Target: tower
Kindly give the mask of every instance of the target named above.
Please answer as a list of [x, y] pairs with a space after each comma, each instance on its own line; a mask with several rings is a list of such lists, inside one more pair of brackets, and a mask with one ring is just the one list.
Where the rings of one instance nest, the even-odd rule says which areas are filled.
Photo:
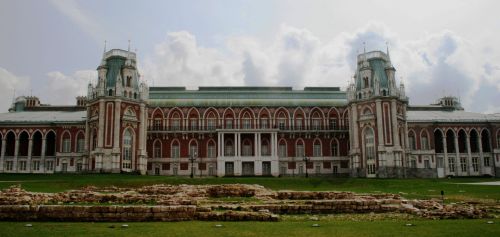
[[144, 82], [140, 82], [140, 76], [137, 70], [136, 59], [136, 53], [119, 49], [113, 49], [104, 53], [101, 63], [98, 67], [98, 79], [96, 85], [88, 84], [87, 107], [86, 146], [90, 154], [88, 169], [97, 172], [138, 172], [145, 174], [147, 165], [146, 144], [147, 114], [146, 105], [148, 97], [148, 87]]
[[373, 51], [357, 55], [357, 68], [354, 76], [354, 80], [349, 86], [347, 92], [348, 106], [350, 117], [350, 149], [349, 154], [351, 161], [351, 175], [355, 177], [404, 177], [404, 161], [407, 142], [406, 108], [409, 99], [405, 96], [403, 83], [397, 88], [395, 80], [395, 70], [390, 59], [389, 52]]

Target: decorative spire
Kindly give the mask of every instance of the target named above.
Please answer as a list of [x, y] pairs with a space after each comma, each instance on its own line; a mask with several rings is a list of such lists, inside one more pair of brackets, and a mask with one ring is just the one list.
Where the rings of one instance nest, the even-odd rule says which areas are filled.
[[130, 53], [130, 50], [131, 40], [128, 40], [128, 50]]
[[104, 52], [103, 53], [107, 52], [106, 51], [107, 42], [105, 39], [104, 44]]
[[389, 60], [390, 62], [390, 55], [389, 51], [388, 42], [386, 42], [386, 53]]

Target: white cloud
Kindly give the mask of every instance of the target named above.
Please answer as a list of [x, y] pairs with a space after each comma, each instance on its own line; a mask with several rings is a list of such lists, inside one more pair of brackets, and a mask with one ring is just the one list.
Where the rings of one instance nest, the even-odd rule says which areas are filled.
[[55, 6], [58, 11], [65, 15], [75, 23], [87, 34], [92, 37], [95, 41], [101, 43], [105, 35], [105, 31], [98, 22], [94, 20], [91, 16], [80, 7], [76, 1], [72, 0], [63, 0], [65, 1], [57, 0], [51, 0], [52, 5]]
[[[158, 86], [186, 86], [193, 88], [200, 86], [232, 85], [245, 86], [292, 86], [296, 88], [307, 86], [336, 86], [345, 87], [354, 73], [357, 53], [362, 53], [364, 41], [368, 50], [385, 50], [386, 42], [390, 45], [392, 62], [396, 66], [398, 79], [403, 78], [411, 104], [431, 104], [442, 95], [460, 95], [462, 103], [470, 111], [490, 111], [494, 108], [498, 108], [500, 102], [496, 98], [500, 91], [500, 68], [498, 51], [490, 41], [475, 45], [467, 39], [449, 30], [425, 35], [420, 39], [404, 40], [385, 25], [378, 23], [370, 23], [352, 32], [344, 32], [329, 41], [323, 42], [310, 31], [283, 25], [270, 42], [263, 42], [256, 38], [245, 36], [227, 38], [222, 48], [207, 48], [199, 45], [194, 35], [184, 31], [168, 33], [165, 41], [158, 44], [153, 55], [146, 58], [143, 72], [148, 80]], [[494, 89], [482, 86], [486, 83], [493, 85]]]
[[26, 93], [26, 89], [30, 87], [30, 79], [27, 77], [17, 76], [5, 69], [0, 66], [0, 95], [4, 95], [4, 99], [0, 100], [0, 113], [7, 112], [11, 105], [14, 94]]
[[49, 80], [40, 88], [38, 92], [41, 96], [42, 103], [46, 103], [58, 105], [75, 105], [76, 101], [75, 96], [86, 96], [87, 92], [87, 86], [90, 80], [97, 77], [97, 72], [94, 70], [80, 70], [70, 75], [66, 75], [61, 72], [57, 71], [49, 72], [47, 75]]

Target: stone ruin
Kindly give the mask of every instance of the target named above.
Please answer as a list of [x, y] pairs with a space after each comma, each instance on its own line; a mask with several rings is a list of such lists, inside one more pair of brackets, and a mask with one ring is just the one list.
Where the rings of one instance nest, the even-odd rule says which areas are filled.
[[128, 188], [108, 187], [100, 188], [89, 186], [78, 190], [56, 193], [50, 193], [28, 192], [19, 186], [14, 186], [0, 191], [0, 220], [23, 221], [177, 221], [196, 220], [219, 221], [278, 221], [281, 215], [356, 213], [405, 213], [432, 219], [471, 218], [483, 218], [488, 217], [486, 210], [476, 206], [464, 204], [442, 205], [438, 200], [407, 200], [396, 194], [357, 194], [350, 192], [344, 192], [274, 191], [259, 185], [229, 184], [219, 185], [165, 185], [161, 184], [136, 188]]

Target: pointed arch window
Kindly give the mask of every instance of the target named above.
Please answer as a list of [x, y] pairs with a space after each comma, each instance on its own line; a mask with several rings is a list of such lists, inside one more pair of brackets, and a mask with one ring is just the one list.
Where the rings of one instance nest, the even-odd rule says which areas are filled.
[[302, 140], [298, 140], [300, 141], [297, 141], [296, 146], [296, 157], [303, 157], [305, 156], [304, 145], [303, 141]]
[[334, 156], [338, 156], [338, 142], [336, 140], [332, 140], [331, 147], [331, 155]]
[[171, 158], [179, 158], [180, 156], [180, 148], [179, 143], [178, 141], [174, 141], [171, 146]]
[[123, 136], [123, 153], [122, 168], [125, 169], [131, 169], [132, 159], [133, 154], [132, 153], [133, 135], [130, 130], [131, 129], [126, 129]]
[[160, 140], [156, 140], [154, 143], [153, 148], [153, 158], [160, 158], [162, 157], [161, 152], [161, 145], [162, 145]]
[[215, 158], [216, 156], [216, 149], [215, 142], [211, 140], [212, 141], [209, 141], [207, 149], [207, 157], [210, 158]]
[[375, 150], [374, 133], [372, 128], [367, 128], [365, 132], [364, 141], [365, 139], [365, 145], [366, 159], [369, 160], [374, 159], [375, 157]]
[[321, 144], [319, 140], [316, 140], [313, 145], [313, 156], [316, 157], [321, 157], [322, 155], [321, 148]]

